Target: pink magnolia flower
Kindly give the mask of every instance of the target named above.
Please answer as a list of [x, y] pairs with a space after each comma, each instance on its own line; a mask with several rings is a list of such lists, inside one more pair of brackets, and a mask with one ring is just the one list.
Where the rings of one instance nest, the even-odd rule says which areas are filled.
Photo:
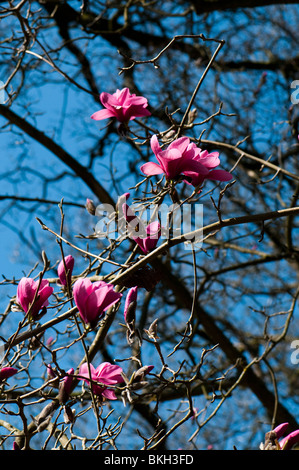
[[187, 176], [186, 181], [196, 187], [203, 183], [204, 179], [212, 179], [222, 181], [228, 181], [232, 179], [232, 175], [224, 170], [214, 170], [220, 163], [218, 152], [208, 153], [208, 151], [203, 151], [193, 143], [190, 143], [190, 139], [186, 137], [182, 137], [173, 141], [165, 150], [161, 149], [156, 134], [151, 139], [151, 147], [159, 163], [148, 162], [141, 166], [141, 171], [147, 175], [155, 175], [164, 173], [167, 180], [172, 180], [177, 178], [182, 175]]
[[183, 137], [175, 140], [164, 150], [160, 147], [157, 136], [153, 135], [150, 142], [151, 148], [155, 155], [159, 163], [147, 162], [141, 166], [141, 171], [147, 175], [156, 175], [164, 173], [167, 179], [170, 180], [177, 178], [186, 171], [192, 171], [206, 175], [208, 172], [207, 168], [202, 164], [194, 159], [197, 153], [195, 144], [190, 144], [189, 138]]
[[18, 370], [12, 367], [4, 367], [0, 369], [0, 382], [4, 381], [14, 375], [18, 372]]
[[[135, 214], [132, 210], [127, 204], [123, 204], [122, 208], [123, 212], [125, 218], [128, 223], [129, 233], [132, 239], [136, 242], [143, 252], [143, 253], [147, 254], [155, 248], [161, 235], [161, 227], [159, 221], [154, 221], [149, 224], [145, 227], [143, 223]], [[134, 236], [135, 232], [139, 234], [138, 236]]]
[[112, 284], [108, 284], [103, 281], [99, 281], [92, 283], [89, 279], [81, 278], [74, 283], [73, 292], [74, 299], [79, 311], [79, 313], [83, 321], [93, 327], [97, 322], [100, 316], [102, 316], [106, 310], [118, 301], [122, 296], [122, 294], [114, 291]]
[[[69, 255], [64, 258], [64, 263], [62, 259], [58, 266], [57, 270], [59, 278], [61, 285], [67, 286], [67, 278], [69, 286], [71, 282], [72, 273], [74, 266], [74, 259], [72, 255]], [[67, 272], [65, 272], [65, 267], [66, 269]], [[65, 261], [65, 266], [64, 264]]]
[[[115, 400], [117, 398], [114, 391], [109, 386], [118, 384], [123, 382], [124, 380], [121, 374], [123, 372], [121, 367], [111, 364], [107, 362], [104, 362], [95, 369], [92, 364], [88, 365], [87, 363], [82, 364], [79, 370], [78, 379], [83, 380], [90, 385], [90, 378], [92, 381], [92, 385], [91, 385], [93, 393], [97, 395], [111, 400]], [[90, 369], [90, 375], [89, 372], [89, 367]]]
[[[48, 299], [53, 292], [54, 288], [50, 287], [48, 280], [41, 280], [40, 285], [39, 284], [39, 280], [35, 281], [31, 278], [23, 277], [20, 281], [18, 285], [17, 291], [17, 295], [16, 299], [18, 304], [21, 306], [25, 313], [28, 313], [30, 310], [30, 314], [33, 318], [36, 317], [40, 310], [48, 305]], [[33, 302], [37, 289], [38, 291], [34, 303]]]
[[100, 95], [100, 100], [105, 109], [96, 112], [90, 117], [95, 120], [100, 120], [115, 117], [118, 121], [127, 123], [137, 117], [149, 116], [152, 114], [145, 108], [148, 106], [148, 102], [146, 98], [141, 96], [136, 96], [135, 94], [131, 94], [128, 88], [124, 88], [121, 90], [117, 89], [116, 93], [110, 94], [103, 91]]

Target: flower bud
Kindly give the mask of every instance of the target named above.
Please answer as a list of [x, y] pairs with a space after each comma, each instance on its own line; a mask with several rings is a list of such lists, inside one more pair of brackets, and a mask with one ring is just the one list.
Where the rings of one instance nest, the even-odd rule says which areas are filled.
[[67, 284], [67, 279], [69, 285], [71, 282], [71, 278], [74, 265], [74, 259], [72, 255], [68, 255], [62, 260], [60, 262], [57, 270], [60, 282], [61, 285], [66, 286]]
[[155, 319], [151, 324], [148, 330], [144, 330], [146, 334], [147, 334], [149, 338], [155, 340], [159, 338], [158, 334], [157, 333], [157, 325], [158, 319]]
[[65, 424], [69, 424], [74, 422], [75, 421], [74, 410], [72, 410], [69, 406], [65, 406], [64, 409], [64, 420]]
[[126, 324], [130, 325], [135, 323], [135, 315], [137, 304], [137, 293], [138, 287], [136, 286], [130, 289], [127, 295], [125, 303], [124, 312], [124, 317]]
[[93, 201], [87, 197], [85, 206], [88, 213], [92, 215], [95, 215], [96, 209], [96, 208]]
[[74, 370], [72, 367], [66, 374], [66, 375], [63, 380], [59, 385], [59, 401], [60, 403], [64, 403], [68, 400], [70, 392], [71, 392], [71, 387], [73, 380], [73, 376]]
[[4, 367], [0, 369], [0, 382], [4, 381], [17, 373], [18, 371], [17, 369], [10, 367]]

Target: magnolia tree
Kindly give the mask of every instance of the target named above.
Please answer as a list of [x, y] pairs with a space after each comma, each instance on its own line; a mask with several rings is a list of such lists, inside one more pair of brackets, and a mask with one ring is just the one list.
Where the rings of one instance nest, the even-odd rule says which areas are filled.
[[[289, 338], [289, 328], [296, 313], [298, 290], [295, 275], [298, 264], [296, 229], [298, 182], [296, 155], [287, 147], [284, 157], [270, 158], [264, 142], [265, 154], [254, 152], [255, 138], [246, 149], [246, 139], [232, 144], [223, 139], [204, 138], [205, 129], [221, 118], [226, 122], [234, 118], [235, 113], [224, 113], [221, 103], [216, 111], [198, 118], [197, 101], [210, 77], [224, 62], [218, 56], [225, 46], [224, 40], [199, 34], [183, 34], [173, 37], [153, 54], [142, 60], [128, 55], [128, 50], [119, 52], [125, 64], [118, 69], [128, 86], [103, 89], [96, 93], [86, 58], [62, 28], [60, 13], [70, 14], [75, 11], [67, 3], [51, 5], [46, 2], [42, 6], [56, 22], [68, 47], [80, 61], [97, 102], [84, 120], [108, 156], [107, 167], [113, 191], [105, 187], [106, 172], [92, 171], [92, 162], [99, 156], [93, 148], [90, 163], [80, 163], [55, 141], [13, 110], [15, 95], [12, 86], [22, 69], [22, 57], [3, 85], [6, 93], [0, 108], [5, 136], [7, 121], [55, 154], [93, 192], [79, 199], [72, 183], [59, 186], [60, 200], [54, 203], [45, 197], [6, 195], [3, 200], [35, 202], [39, 205], [30, 215], [38, 227], [38, 235], [31, 234], [37, 258], [24, 261], [23, 273], [10, 279], [4, 275], [1, 290], [9, 289], [9, 299], [1, 314], [0, 425], [2, 449], [187, 450], [245, 448], [268, 450], [289, 450], [299, 441], [296, 418], [296, 400], [288, 405], [288, 393], [295, 389], [292, 379], [292, 365], [296, 364], [296, 329]], [[44, 63], [85, 96], [89, 91], [56, 64], [32, 26], [39, 13], [30, 2], [4, 6], [1, 14], [8, 24], [13, 16], [23, 27], [24, 51], [38, 60], [37, 67]], [[174, 109], [170, 87], [163, 96], [155, 81], [164, 74], [165, 58], [174, 50], [193, 55], [201, 50], [201, 73], [190, 80], [187, 97], [182, 83], [184, 108]], [[93, 17], [84, 3], [80, 16], [73, 17], [87, 32], [102, 35], [104, 18], [110, 14], [108, 3], [102, 17]], [[142, 66], [143, 93], [139, 93], [132, 77]], [[169, 81], [181, 76], [180, 67], [173, 64]], [[149, 15], [159, 13], [157, 1], [153, 7], [143, 6]], [[294, 352], [289, 366], [286, 360], [291, 338]], [[257, 96], [266, 82], [265, 71], [255, 92]], [[178, 20], [194, 13], [193, 9], [177, 13]], [[130, 4], [120, 9], [126, 24]], [[292, 127], [291, 137], [297, 150], [297, 135]], [[37, 53], [33, 46], [33, 36], [40, 49]], [[115, 35], [123, 33], [113, 24]], [[48, 209], [41, 213], [39, 207], [44, 204]], [[55, 205], [53, 218], [48, 208]], [[129, 159], [129, 171], [122, 165]], [[13, 135], [13, 128], [9, 128], [8, 138]]]

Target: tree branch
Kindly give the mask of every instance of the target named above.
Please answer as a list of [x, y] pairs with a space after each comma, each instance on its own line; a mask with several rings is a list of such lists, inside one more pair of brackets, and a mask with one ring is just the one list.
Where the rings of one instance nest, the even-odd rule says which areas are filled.
[[50, 138], [43, 132], [39, 130], [23, 118], [18, 115], [5, 105], [0, 104], [0, 114], [12, 124], [16, 126], [55, 155], [61, 161], [71, 169], [78, 177], [82, 179], [89, 188], [102, 203], [106, 203], [114, 206], [114, 202], [110, 195], [100, 184], [91, 173], [87, 171], [85, 167], [78, 162], [65, 150], [53, 140]]

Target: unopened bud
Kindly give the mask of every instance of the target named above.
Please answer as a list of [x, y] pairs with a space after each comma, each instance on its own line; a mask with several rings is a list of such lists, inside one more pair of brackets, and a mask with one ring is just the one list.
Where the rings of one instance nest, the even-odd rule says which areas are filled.
[[59, 401], [62, 405], [64, 403], [68, 400], [71, 390], [71, 385], [72, 385], [74, 369], [72, 367], [67, 373], [63, 380], [59, 385]]
[[193, 109], [189, 111], [188, 116], [187, 122], [189, 125], [192, 124], [197, 116], [197, 110], [198, 109], [194, 108]]
[[65, 406], [64, 409], [64, 420], [65, 424], [69, 424], [74, 422], [75, 421], [75, 417], [74, 414], [75, 410], [72, 410], [69, 406]]
[[147, 365], [142, 367], [136, 371], [135, 370], [134, 377], [134, 382], [143, 380], [144, 376], [148, 374], [154, 367], [153, 365]]
[[137, 293], [138, 287], [136, 286], [130, 289], [128, 293], [126, 298], [124, 310], [124, 314], [125, 322], [130, 325], [131, 324], [135, 322], [135, 313], [137, 305]]
[[88, 213], [92, 215], [95, 215], [96, 209], [96, 208], [93, 201], [87, 197], [85, 206]]
[[155, 319], [150, 326], [148, 330], [144, 330], [146, 334], [147, 334], [150, 339], [154, 339], [155, 340], [159, 338], [158, 334], [157, 333], [157, 325], [158, 319]]

